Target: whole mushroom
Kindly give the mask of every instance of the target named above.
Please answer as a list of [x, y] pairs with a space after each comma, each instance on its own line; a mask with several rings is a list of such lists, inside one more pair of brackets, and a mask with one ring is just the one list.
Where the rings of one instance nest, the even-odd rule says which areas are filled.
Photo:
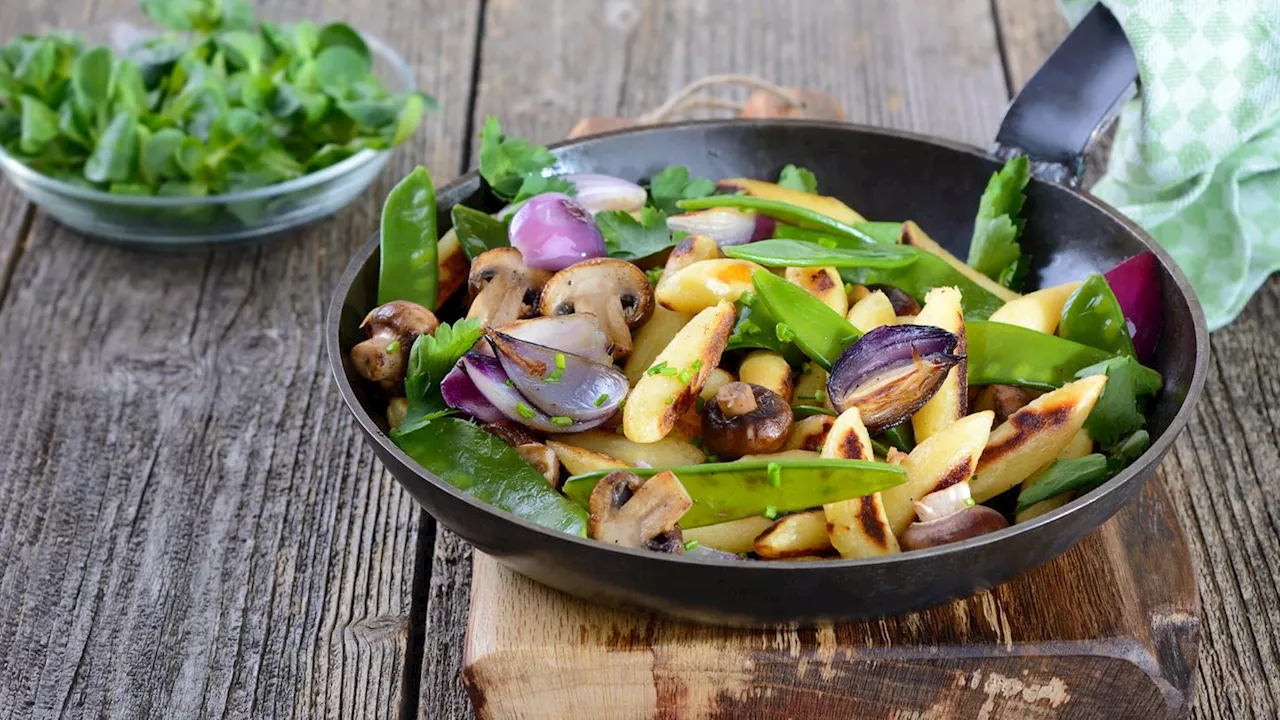
[[646, 548], [659, 553], [683, 554], [683, 537], [677, 522], [692, 505], [692, 499], [673, 473], [665, 471], [645, 480], [628, 471], [616, 471], [599, 480], [589, 499], [588, 536], [602, 542], [633, 548]]
[[500, 327], [522, 318], [532, 317], [538, 313], [539, 294], [551, 274], [547, 271], [527, 267], [519, 250], [507, 247], [489, 250], [476, 257], [472, 264], [468, 282], [469, 293], [472, 299], [467, 317], [477, 319], [485, 326]]
[[631, 329], [643, 324], [652, 314], [654, 302], [653, 291], [643, 271], [629, 262], [611, 258], [593, 258], [575, 264], [558, 272], [548, 280], [542, 290], [541, 309], [543, 315], [550, 316], [589, 313], [596, 317], [613, 344], [613, 357], [618, 360], [627, 357], [633, 348]]
[[792, 429], [793, 415], [790, 405], [778, 394], [762, 386], [741, 382], [731, 382], [722, 386], [704, 408], [701, 429], [702, 442], [708, 450], [726, 460], [735, 459], [744, 455], [772, 453], [780, 449], [785, 443]]
[[361, 325], [365, 330], [368, 338], [355, 346], [351, 351], [351, 360], [357, 372], [368, 381], [381, 383], [384, 388], [390, 389], [403, 380], [409, 351], [418, 334], [433, 334], [439, 323], [435, 315], [424, 307], [409, 301], [398, 300], [389, 302], [376, 308], [367, 314]]

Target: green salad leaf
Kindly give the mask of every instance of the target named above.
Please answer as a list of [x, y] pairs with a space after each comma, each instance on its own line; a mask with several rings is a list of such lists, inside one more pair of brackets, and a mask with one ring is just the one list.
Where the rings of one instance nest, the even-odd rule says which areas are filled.
[[604, 211], [597, 213], [595, 220], [604, 238], [609, 257], [631, 261], [645, 258], [674, 246], [680, 240], [667, 227], [666, 216], [662, 211], [647, 206], [641, 210], [639, 221], [624, 211]]
[[682, 165], [670, 165], [650, 178], [649, 200], [652, 205], [667, 215], [673, 215], [681, 212], [676, 203], [681, 200], [709, 196], [716, 191], [716, 183], [708, 178], [691, 178], [689, 169]]
[[410, 352], [404, 381], [408, 409], [404, 419], [391, 435], [395, 438], [413, 432], [433, 420], [444, 416], [452, 412], [445, 403], [440, 393], [440, 382], [484, 333], [478, 319], [463, 319], [453, 324], [441, 323], [432, 335], [420, 335], [415, 341]]
[[992, 279], [1007, 287], [1015, 289], [1020, 286], [1028, 268], [1017, 239], [1021, 234], [1025, 222], [1019, 215], [1025, 200], [1023, 191], [1029, 180], [1029, 161], [1026, 156], [1019, 155], [1008, 161], [1003, 168], [992, 176], [981, 198], [969, 251], [968, 264]]
[[812, 172], [804, 168], [788, 163], [780, 173], [777, 184], [784, 187], [816, 195], [818, 185], [816, 177]]
[[469, 260], [473, 260], [485, 251], [510, 245], [507, 226], [487, 213], [461, 205], [455, 205], [451, 211], [453, 227], [462, 248]]
[[1110, 448], [1134, 432], [1143, 428], [1146, 422], [1145, 411], [1146, 398], [1153, 396], [1159, 392], [1161, 386], [1160, 375], [1143, 367], [1131, 356], [1119, 356], [1085, 367], [1076, 373], [1077, 378], [1100, 374], [1107, 374], [1107, 383], [1085, 422], [1084, 427], [1095, 441], [1103, 448]]
[[1064, 493], [1100, 484], [1108, 478], [1108, 462], [1104, 455], [1096, 453], [1079, 458], [1055, 460], [1046, 467], [1033, 475], [1024, 483], [1017, 500], [1016, 512], [1021, 512], [1041, 501], [1056, 497]]
[[480, 135], [481, 144], [480, 155], [480, 173], [495, 194], [502, 199], [510, 201], [519, 195], [528, 176], [540, 176], [543, 170], [552, 166], [556, 160], [546, 147], [534, 144], [524, 139], [504, 136], [499, 119], [490, 115], [485, 122]]

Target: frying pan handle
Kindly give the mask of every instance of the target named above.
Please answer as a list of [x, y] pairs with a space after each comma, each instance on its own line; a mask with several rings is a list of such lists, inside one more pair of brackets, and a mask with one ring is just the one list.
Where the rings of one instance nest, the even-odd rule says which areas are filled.
[[1024, 153], [1031, 158], [1034, 176], [1077, 186], [1083, 173], [1084, 155], [1096, 135], [1106, 128], [1135, 92], [1138, 73], [1136, 58], [1119, 24], [1109, 10], [1099, 3], [1091, 10], [1053, 53], [1009, 105], [996, 138], [993, 154], [1002, 159]]

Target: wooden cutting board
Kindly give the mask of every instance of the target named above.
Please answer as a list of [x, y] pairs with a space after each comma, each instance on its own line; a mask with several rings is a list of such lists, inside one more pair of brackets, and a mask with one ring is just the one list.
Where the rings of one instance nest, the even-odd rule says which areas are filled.
[[879, 620], [806, 629], [720, 629], [594, 606], [535, 583], [476, 553], [462, 678], [479, 718], [602, 720], [612, 718], [891, 718], [897, 720], [1185, 717], [1192, 698], [1201, 617], [1195, 581], [1183, 534], [1159, 479], [1152, 479], [1138, 499], [1083, 542], [1048, 565], [989, 592], [923, 612]]

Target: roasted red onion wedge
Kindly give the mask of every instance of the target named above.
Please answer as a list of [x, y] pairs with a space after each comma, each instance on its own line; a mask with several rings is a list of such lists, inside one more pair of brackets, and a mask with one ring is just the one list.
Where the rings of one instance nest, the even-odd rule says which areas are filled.
[[629, 388], [627, 377], [612, 365], [595, 362], [582, 356], [522, 340], [502, 332], [491, 330], [487, 334], [489, 342], [512, 385], [535, 408], [553, 417], [567, 417], [576, 422], [588, 422], [605, 419], [614, 414]]
[[551, 416], [534, 406], [510, 383], [498, 359], [474, 353], [469, 353], [462, 358], [462, 365], [480, 393], [508, 419], [538, 431], [549, 433], [571, 433], [594, 429], [608, 420], [608, 415], [591, 421], [580, 421], [564, 416]]
[[1163, 309], [1158, 259], [1152, 252], [1148, 251], [1127, 259], [1104, 274], [1105, 278], [1117, 300], [1126, 319], [1140, 362], [1148, 364], [1153, 360], [1162, 329]]
[[958, 342], [957, 336], [941, 328], [919, 325], [889, 325], [874, 329], [844, 351], [833, 365], [828, 382], [828, 395], [836, 410], [843, 411], [856, 406], [869, 432], [873, 434], [906, 420], [929, 400], [941, 385], [948, 373], [964, 357], [952, 354]]
[[505, 416], [481, 393], [462, 366], [458, 364], [443, 379], [440, 386], [441, 394], [447, 406], [465, 413], [485, 423], [492, 423], [505, 420]]
[[603, 237], [590, 213], [576, 200], [562, 193], [544, 193], [528, 199], [516, 211], [511, 221], [509, 234], [512, 246], [521, 251], [525, 263], [528, 267], [555, 272], [586, 259], [606, 256]]
[[704, 235], [712, 238], [722, 247], [742, 244], [771, 237], [777, 224], [773, 219], [764, 216], [731, 208], [713, 208], [705, 210], [688, 212], [672, 216], [667, 219], [668, 228], [673, 231], [685, 232], [692, 235]]
[[565, 180], [574, 185], [576, 192], [575, 199], [591, 214], [607, 210], [615, 210], [629, 212], [639, 211], [644, 207], [648, 193], [638, 184], [612, 176], [599, 174], [581, 173], [561, 176]]
[[[612, 364], [612, 341], [602, 329], [598, 320], [593, 314], [576, 312], [570, 315], [538, 317], [517, 321], [499, 328], [501, 332], [521, 340], [581, 356], [598, 363]], [[487, 347], [487, 343], [481, 342], [479, 346]]]

